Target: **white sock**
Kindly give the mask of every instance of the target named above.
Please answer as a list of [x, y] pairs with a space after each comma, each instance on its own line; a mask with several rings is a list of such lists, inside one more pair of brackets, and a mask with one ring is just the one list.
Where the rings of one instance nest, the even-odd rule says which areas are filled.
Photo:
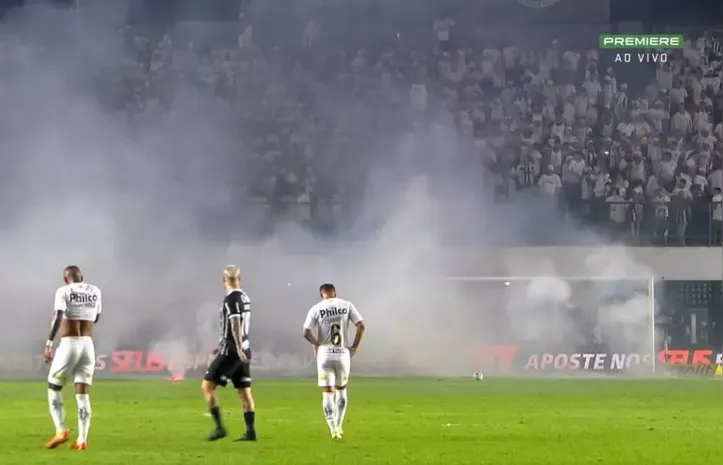
[[347, 392], [347, 388], [336, 391], [337, 395], [336, 398], [337, 410], [336, 425], [338, 429], [342, 428], [347, 408], [348, 403]]
[[335, 420], [336, 416], [336, 411], [333, 392], [322, 392], [322, 399], [323, 401], [322, 406], [324, 415], [327, 423], [332, 433], [336, 431], [336, 424]]
[[50, 389], [48, 389], [48, 401], [50, 414], [55, 427], [56, 434], [58, 434], [65, 430], [65, 415], [64, 404], [61, 392]]
[[76, 398], [78, 409], [78, 436], [77, 443], [86, 443], [88, 436], [91, 420], [91, 406], [89, 396], [88, 394], [76, 394]]

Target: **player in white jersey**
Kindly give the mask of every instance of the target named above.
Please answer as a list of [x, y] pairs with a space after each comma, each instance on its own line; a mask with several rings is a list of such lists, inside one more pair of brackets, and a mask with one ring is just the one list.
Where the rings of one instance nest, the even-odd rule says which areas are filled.
[[[303, 336], [313, 347], [317, 362], [318, 384], [323, 390], [322, 397], [322, 409], [333, 439], [342, 439], [343, 423], [348, 404], [347, 385], [350, 372], [350, 359], [356, 353], [365, 333], [365, 327], [362, 317], [352, 303], [337, 297], [334, 284], [323, 284], [319, 290], [322, 300], [309, 310], [303, 328]], [[348, 330], [350, 325], [356, 326], [356, 334], [352, 345], [347, 347]]]
[[[102, 308], [101, 293], [98, 287], [83, 282], [82, 271], [76, 266], [68, 266], [64, 271], [64, 284], [56, 291], [54, 308], [55, 314], [44, 352], [45, 363], [51, 362], [48, 378], [48, 399], [50, 412], [56, 431], [55, 436], [46, 444], [46, 448], [53, 449], [69, 440], [70, 433], [65, 424], [65, 413], [61, 391], [66, 382], [71, 380], [75, 383], [78, 412], [78, 438], [70, 447], [75, 450], [86, 450], [91, 416], [91, 409], [89, 393], [93, 378], [95, 366], [95, 352], [92, 336], [94, 325], [98, 322]], [[61, 339], [55, 355], [52, 350], [55, 337], [59, 331]]]

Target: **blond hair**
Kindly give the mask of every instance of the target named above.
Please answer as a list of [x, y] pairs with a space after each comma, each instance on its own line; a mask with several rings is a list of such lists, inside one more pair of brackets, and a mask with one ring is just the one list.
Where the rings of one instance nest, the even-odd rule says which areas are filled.
[[240, 279], [240, 270], [237, 266], [233, 265], [227, 265], [224, 269], [223, 275], [226, 280], [233, 282], [238, 282]]

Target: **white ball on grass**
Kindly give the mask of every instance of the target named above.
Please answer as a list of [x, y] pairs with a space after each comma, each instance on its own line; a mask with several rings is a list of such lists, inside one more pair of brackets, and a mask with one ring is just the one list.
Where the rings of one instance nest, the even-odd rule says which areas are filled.
[[484, 376], [483, 373], [479, 372], [475, 372], [473, 376], [474, 380], [479, 381], [483, 380]]

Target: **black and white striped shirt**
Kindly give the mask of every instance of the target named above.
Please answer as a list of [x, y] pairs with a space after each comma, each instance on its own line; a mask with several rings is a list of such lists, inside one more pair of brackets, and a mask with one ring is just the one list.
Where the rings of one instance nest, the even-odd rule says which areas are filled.
[[250, 348], [249, 335], [251, 302], [247, 294], [240, 289], [234, 289], [229, 291], [224, 299], [220, 312], [220, 323], [221, 335], [219, 341], [220, 348], [219, 349], [222, 354], [228, 354], [237, 352], [236, 344], [233, 333], [231, 322], [234, 318], [241, 318], [241, 329], [242, 349], [246, 350]]
[[628, 97], [626, 92], [619, 91], [621, 92], [618, 92], [615, 98], [615, 105], [616, 109], [623, 111], [626, 111], [628, 106]]
[[593, 148], [586, 148], [584, 152], [583, 151], [584, 158], [583, 158], [585, 162], [587, 167], [592, 167], [597, 165], [597, 160], [598, 156], [596, 152]]
[[712, 41], [711, 50], [711, 54], [713, 59], [720, 57], [723, 57], [723, 43], [717, 38], [713, 38]]
[[532, 163], [528, 162], [523, 162], [518, 165], [517, 171], [519, 183], [521, 188], [529, 187], [535, 184], [536, 172], [535, 166]]

